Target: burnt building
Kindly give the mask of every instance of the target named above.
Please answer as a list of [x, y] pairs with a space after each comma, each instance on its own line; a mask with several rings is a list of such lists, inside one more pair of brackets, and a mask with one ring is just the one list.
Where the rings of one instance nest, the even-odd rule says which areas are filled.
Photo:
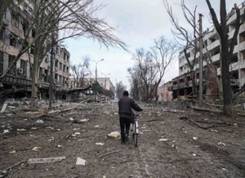
[[[204, 78], [203, 83], [204, 88], [203, 92], [205, 96], [218, 97], [218, 88], [221, 87], [221, 83], [216, 81], [221, 78], [221, 72], [220, 49], [221, 45], [220, 44], [219, 37], [215, 29], [213, 29], [205, 31], [203, 36], [204, 46], [207, 46], [203, 50], [204, 57], [203, 64], [203, 74]], [[197, 53], [196, 61], [194, 61], [194, 48], [190, 47], [187, 51], [187, 55], [192, 63], [194, 63], [194, 76], [191, 72], [187, 61], [185, 57], [184, 51], [181, 51], [179, 55], [179, 76], [173, 79], [172, 81], [173, 97], [186, 96], [192, 94], [192, 81], [193, 76], [196, 84], [196, 90], [198, 93], [199, 79], [199, 63], [198, 61], [200, 53]], [[245, 17], [244, 13], [245, 9], [245, 3], [240, 4], [241, 14], [241, 20], [242, 24], [240, 27], [239, 34], [238, 34], [230, 66], [231, 82], [234, 93], [244, 86], [245, 82]], [[229, 39], [231, 40], [235, 30], [235, 25], [236, 15], [234, 11], [229, 12], [229, 19], [227, 23], [229, 27]], [[214, 68], [209, 65], [206, 60], [210, 55]], [[215, 72], [212, 70], [215, 69]]]
[[[14, 6], [7, 9], [3, 17], [3, 24], [0, 30], [0, 76], [6, 73], [8, 69], [13, 63], [21, 48], [21, 44], [23, 44], [23, 40], [32, 40], [35, 36], [35, 29], [32, 29], [28, 39], [24, 38], [24, 33], [26, 29], [26, 24], [31, 23], [31, 17], [33, 9], [31, 1], [25, 0], [23, 3], [19, 4], [16, 1]], [[33, 63], [33, 48], [31, 48], [25, 53], [24, 53], [13, 67], [5, 76], [0, 78], [0, 83], [1, 91], [6, 90], [14, 89], [15, 91], [19, 90], [29, 92], [31, 91], [31, 70]], [[68, 87], [69, 72], [70, 66], [70, 55], [66, 48], [62, 46], [56, 46], [54, 52], [55, 50], [55, 59], [53, 67], [54, 75], [53, 77], [57, 88]], [[40, 91], [47, 91], [49, 84], [50, 66], [51, 55], [49, 51], [46, 56], [43, 60], [40, 66], [39, 79], [39, 87]]]

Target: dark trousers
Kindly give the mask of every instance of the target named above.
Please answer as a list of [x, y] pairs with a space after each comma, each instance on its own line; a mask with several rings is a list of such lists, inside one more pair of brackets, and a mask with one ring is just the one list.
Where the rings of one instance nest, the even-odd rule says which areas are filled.
[[129, 130], [131, 121], [129, 118], [126, 118], [120, 117], [120, 122], [121, 136], [121, 141], [124, 143], [126, 140], [129, 134]]

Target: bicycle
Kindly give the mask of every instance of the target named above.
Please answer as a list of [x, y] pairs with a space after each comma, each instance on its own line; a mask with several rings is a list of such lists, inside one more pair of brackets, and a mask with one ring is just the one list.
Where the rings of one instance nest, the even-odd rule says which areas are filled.
[[132, 139], [135, 147], [138, 147], [138, 141], [139, 131], [139, 127], [138, 120], [139, 114], [135, 114], [135, 116], [134, 120], [130, 125], [130, 130], [132, 134]]

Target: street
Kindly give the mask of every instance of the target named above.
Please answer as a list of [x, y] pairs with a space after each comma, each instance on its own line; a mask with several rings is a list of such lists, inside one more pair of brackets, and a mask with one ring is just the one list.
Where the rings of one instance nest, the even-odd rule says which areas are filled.
[[[244, 138], [245, 130], [244, 131], [245, 123], [241, 118], [227, 119], [212, 113], [197, 112], [190, 109], [186, 110], [178, 110], [160, 106], [154, 106], [142, 104], [144, 109], [139, 121], [140, 128], [139, 147], [135, 148], [133, 144], [122, 145], [119, 138], [110, 138], [106, 135], [114, 131], [119, 131], [119, 127], [117, 109], [116, 103], [112, 104], [76, 104], [74, 108], [69, 110], [65, 110], [56, 114], [51, 113], [45, 116], [30, 117], [14, 115], [1, 115], [0, 157], [1, 163], [0, 167], [1, 173], [7, 177], [17, 178], [22, 177], [28, 178], [55, 177], [67, 177], [71, 178], [80, 177], [112, 178], [119, 177], [156, 177], [171, 178], [186, 177], [197, 178], [195, 177], [205, 178], [232, 177], [241, 178], [245, 176], [244, 168], [245, 142]], [[27, 162], [31, 158], [39, 158], [58, 157], [65, 156], [64, 160], [57, 162], [37, 164]], [[78, 157], [85, 160], [85, 165], [76, 165], [76, 161]], [[72, 103], [65, 107], [72, 106]], [[202, 120], [207, 122], [197, 122]]]

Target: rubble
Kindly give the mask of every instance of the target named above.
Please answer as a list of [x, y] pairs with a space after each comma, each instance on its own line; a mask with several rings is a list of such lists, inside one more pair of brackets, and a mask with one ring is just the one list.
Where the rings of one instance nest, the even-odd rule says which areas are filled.
[[79, 133], [81, 132], [76, 132], [71, 135], [74, 137], [75, 137], [81, 134]]
[[109, 138], [120, 138], [120, 133], [117, 131], [115, 131], [110, 133], [107, 135]]
[[167, 142], [169, 140], [165, 138], [161, 138], [160, 140], [159, 138], [159, 142]]
[[8, 103], [4, 103], [2, 109], [1, 108], [1, 113], [4, 113], [8, 105]]
[[103, 143], [99, 142], [95, 144], [98, 146], [103, 146], [105, 144]]
[[35, 122], [38, 124], [44, 124], [44, 121], [40, 119]]
[[38, 151], [42, 148], [40, 147], [33, 147], [32, 150], [34, 151]]
[[85, 166], [86, 164], [86, 160], [83, 159], [79, 157], [77, 157], [76, 164], [76, 165], [80, 165]]
[[34, 158], [28, 159], [28, 164], [39, 164], [48, 163], [52, 163], [59, 162], [66, 159], [66, 157], [64, 156], [60, 156], [62, 157], [56, 157], [42, 158]]

